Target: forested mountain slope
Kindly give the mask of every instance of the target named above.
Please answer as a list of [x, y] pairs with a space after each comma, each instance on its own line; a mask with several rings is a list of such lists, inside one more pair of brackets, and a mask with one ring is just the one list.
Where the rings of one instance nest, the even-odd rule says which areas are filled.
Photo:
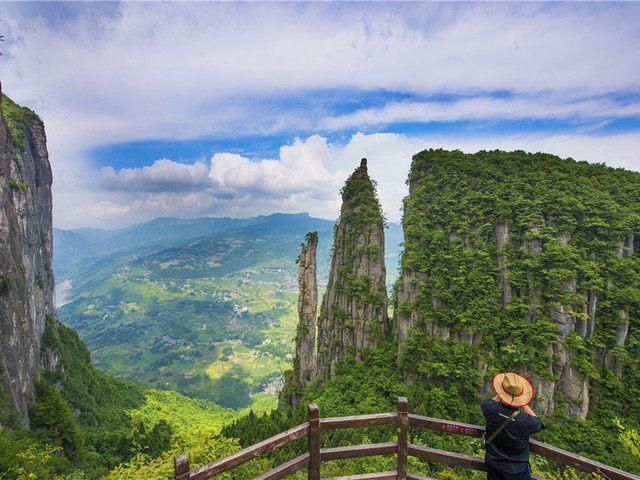
[[150, 252], [146, 249], [129, 252], [124, 256], [101, 257], [91, 263], [92, 267], [78, 272], [74, 280], [74, 300], [59, 309], [60, 319], [78, 331], [87, 343], [100, 367], [121, 377], [165, 389], [174, 389], [188, 395], [213, 400], [224, 406], [241, 408], [256, 400], [255, 394], [266, 391], [273, 395], [278, 387], [278, 379], [290, 363], [295, 319], [292, 314], [296, 296], [295, 271], [295, 256], [301, 239], [310, 227], [321, 231], [321, 252], [327, 258], [332, 222], [301, 215], [278, 214], [254, 219], [249, 225]]
[[[489, 378], [500, 369], [519, 370], [535, 379], [546, 427], [541, 439], [632, 472], [640, 473], [640, 380], [639, 303], [640, 174], [525, 152], [483, 152], [473, 155], [432, 149], [414, 156], [403, 222], [406, 240], [391, 322], [381, 306], [386, 305], [385, 279], [399, 234], [393, 227], [385, 230], [373, 183], [361, 166], [343, 189], [344, 211], [332, 237], [331, 223], [302, 215], [279, 215], [239, 221], [220, 219], [187, 221], [192, 233], [165, 234], [162, 229], [180, 220], [162, 219], [124, 232], [83, 231], [69, 236], [63, 252], [89, 251], [84, 268], [72, 267], [76, 299], [60, 310], [67, 321], [77, 326], [96, 352], [101, 365], [135, 379], [162, 386], [197, 394], [200, 387], [215, 393], [215, 403], [137, 385], [94, 368], [89, 351], [74, 330], [58, 322], [53, 307], [51, 180], [42, 123], [34, 113], [2, 97], [0, 123], [0, 276], [0, 477], [7, 479], [161, 479], [170, 476], [173, 456], [187, 450], [196, 467], [303, 421], [305, 403], [319, 402], [323, 416], [390, 411], [399, 395], [408, 396], [411, 412], [473, 423], [482, 421], [478, 404]], [[266, 415], [222, 406], [241, 407], [260, 400], [251, 396], [291, 363], [296, 301], [296, 256], [307, 231], [319, 229], [318, 246], [308, 236], [302, 253], [313, 251], [298, 268], [318, 275], [304, 284], [316, 287], [332, 277], [321, 311], [323, 339], [332, 347], [323, 351], [324, 376], [309, 368], [303, 385], [287, 384], [283, 397], [295, 390], [297, 406], [286, 405]], [[333, 445], [390, 441], [395, 431], [381, 427], [327, 434], [324, 441]], [[479, 455], [482, 449], [475, 440], [422, 432], [412, 438], [419, 443]], [[385, 457], [327, 465], [328, 476], [393, 469], [393, 461]], [[251, 463], [232, 478], [250, 478], [302, 450], [304, 445], [294, 445], [269, 458]], [[471, 477], [468, 471], [420, 463], [413, 470], [451, 480]], [[534, 457], [534, 469], [553, 479], [582, 478]], [[125, 238], [131, 238], [130, 250], [115, 248]], [[302, 298], [312, 303], [318, 294]], [[330, 275], [329, 252], [334, 260]]]
[[[147, 243], [121, 242], [133, 247], [84, 260], [84, 265], [75, 267], [71, 273], [72, 288], [67, 303], [59, 308], [60, 319], [75, 329], [87, 343], [98, 366], [120, 377], [164, 389], [173, 389], [190, 396], [210, 399], [224, 406], [238, 408], [269, 400], [274, 404], [283, 373], [291, 364], [295, 326], [296, 280], [296, 258], [301, 240], [308, 230], [319, 231], [318, 266], [321, 290], [325, 287], [328, 274], [333, 222], [311, 217], [307, 214], [273, 214], [249, 219], [161, 219], [109, 233], [119, 238], [135, 232], [147, 232]], [[388, 253], [395, 274], [399, 248], [399, 225], [395, 224], [387, 230], [394, 230], [395, 240]], [[169, 232], [181, 225], [182, 237], [193, 236], [186, 241], [164, 235], [160, 225]], [[100, 251], [112, 249], [112, 239], [100, 243]], [[83, 230], [78, 233], [87, 240], [97, 232]], [[58, 241], [60, 248], [69, 247], [62, 236]]]
[[[457, 151], [427, 150], [414, 156], [409, 178], [410, 194], [406, 199], [403, 221], [405, 244], [400, 275], [394, 294], [394, 331], [372, 348], [363, 350], [359, 360], [352, 354], [336, 366], [336, 374], [331, 380], [319, 375], [301, 389], [293, 374], [282, 393], [285, 400], [293, 395], [298, 406], [283, 405], [269, 416], [243, 418], [223, 430], [228, 434], [235, 431], [245, 446], [303, 420], [305, 403], [318, 402], [325, 417], [394, 410], [397, 395], [407, 396], [412, 413], [481, 424], [480, 399], [490, 393], [487, 383], [498, 370], [516, 370], [534, 379], [538, 395], [535, 405], [548, 425], [539, 438], [555, 445], [629, 471], [640, 472], [638, 421], [640, 417], [639, 313], [640, 264], [637, 253], [640, 228], [640, 174], [543, 154], [493, 151], [469, 155]], [[481, 455], [479, 442], [420, 431], [413, 439], [433, 447]], [[326, 437], [327, 445], [383, 442], [393, 438], [393, 431], [379, 428], [366, 432], [337, 432]], [[393, 463], [368, 459], [366, 463], [348, 462], [323, 474], [331, 475], [393, 470]], [[448, 479], [469, 478], [475, 474], [438, 465], [416, 465], [413, 470]], [[533, 468], [548, 478], [583, 478], [536, 457]], [[297, 452], [293, 448], [273, 461], [277, 463]], [[347, 314], [342, 325], [356, 325]]]
[[63, 279], [73, 275], [77, 269], [82, 269], [82, 263], [94, 258], [116, 253], [123, 253], [129, 251], [139, 251], [145, 248], [154, 251], [181, 244], [185, 241], [240, 229], [249, 225], [263, 223], [265, 216], [244, 219], [228, 218], [204, 218], [186, 219], [161, 217], [144, 223], [135, 224], [121, 229], [109, 230], [90, 228], [82, 228], [71, 230], [54, 229], [54, 264], [56, 277]]

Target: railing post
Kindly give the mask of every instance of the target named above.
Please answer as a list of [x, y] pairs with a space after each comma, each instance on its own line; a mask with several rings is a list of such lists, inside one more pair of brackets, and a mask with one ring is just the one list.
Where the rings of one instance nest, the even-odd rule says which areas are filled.
[[309, 424], [308, 435], [308, 450], [309, 454], [308, 475], [308, 480], [320, 480], [320, 432], [319, 407], [315, 404], [308, 404], [308, 420]]
[[190, 463], [189, 458], [187, 454], [182, 454], [174, 458], [174, 480], [189, 480], [190, 474]]
[[397, 418], [397, 480], [406, 480], [407, 476], [407, 460], [408, 438], [408, 428], [409, 424], [408, 417], [408, 402], [406, 397], [398, 397]]

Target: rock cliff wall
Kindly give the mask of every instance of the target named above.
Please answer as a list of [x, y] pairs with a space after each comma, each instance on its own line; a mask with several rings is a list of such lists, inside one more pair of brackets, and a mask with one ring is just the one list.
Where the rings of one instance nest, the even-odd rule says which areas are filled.
[[41, 342], [47, 316], [54, 316], [54, 283], [52, 263], [52, 202], [51, 189], [52, 177], [47, 150], [44, 126], [35, 113], [14, 103], [2, 94], [0, 125], [0, 365], [1, 387], [10, 407], [17, 412], [23, 426], [28, 426], [28, 406], [34, 398], [34, 375], [42, 366], [54, 368], [57, 361], [56, 356], [52, 351], [41, 355]]
[[391, 330], [387, 313], [388, 299], [385, 280], [386, 274], [384, 259], [384, 220], [373, 183], [368, 174], [366, 159], [360, 165], [349, 178], [342, 190], [342, 205], [339, 219], [335, 227], [332, 262], [326, 292], [323, 299], [318, 320], [318, 375], [320, 379], [332, 378], [336, 373], [336, 366], [347, 359], [359, 360], [363, 349], [372, 347]]
[[606, 375], [601, 368], [623, 378], [629, 338], [638, 336], [640, 262], [633, 248], [640, 228], [637, 213], [640, 203], [637, 193], [640, 174], [539, 154], [483, 152], [473, 155], [431, 149], [414, 156], [410, 177], [410, 193], [404, 207], [405, 248], [395, 310], [396, 335], [402, 352], [413, 332], [424, 332], [451, 346], [451, 342], [464, 344], [482, 371], [486, 382], [496, 370], [517, 370], [530, 374], [537, 392], [536, 407], [549, 414], [561, 406], [569, 415], [585, 418], [590, 410], [590, 382]]

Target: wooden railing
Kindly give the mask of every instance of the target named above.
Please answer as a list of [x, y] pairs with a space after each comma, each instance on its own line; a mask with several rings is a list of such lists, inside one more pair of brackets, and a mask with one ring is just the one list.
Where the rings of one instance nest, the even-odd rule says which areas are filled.
[[[320, 418], [318, 405], [308, 405], [308, 421], [300, 425], [237, 452], [191, 471], [188, 455], [184, 454], [174, 458], [174, 480], [205, 480], [273, 451], [296, 440], [308, 438], [307, 452], [269, 471], [253, 480], [271, 480], [280, 479], [306, 467], [309, 480], [320, 480], [320, 464], [325, 461], [380, 455], [397, 455], [397, 471], [373, 473], [339, 478], [354, 480], [429, 480], [425, 476], [407, 472], [407, 457], [411, 456], [425, 460], [478, 470], [486, 470], [485, 461], [481, 458], [408, 443], [408, 427], [421, 427], [451, 434], [481, 437], [485, 427], [409, 414], [407, 399], [402, 397], [398, 399], [398, 412], [331, 418]], [[320, 448], [320, 431], [397, 424], [397, 442], [329, 448]], [[562, 464], [586, 472], [596, 473], [606, 480], [640, 480], [640, 477], [535, 440], [531, 440], [531, 452]], [[532, 479], [545, 479], [537, 475], [532, 475]]]

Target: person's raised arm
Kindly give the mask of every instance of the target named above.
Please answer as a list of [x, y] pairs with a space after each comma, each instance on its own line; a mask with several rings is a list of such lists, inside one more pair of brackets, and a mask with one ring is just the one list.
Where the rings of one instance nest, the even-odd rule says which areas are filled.
[[532, 416], [537, 417], [536, 413], [527, 405], [525, 405], [521, 407], [521, 411], [527, 414]]

